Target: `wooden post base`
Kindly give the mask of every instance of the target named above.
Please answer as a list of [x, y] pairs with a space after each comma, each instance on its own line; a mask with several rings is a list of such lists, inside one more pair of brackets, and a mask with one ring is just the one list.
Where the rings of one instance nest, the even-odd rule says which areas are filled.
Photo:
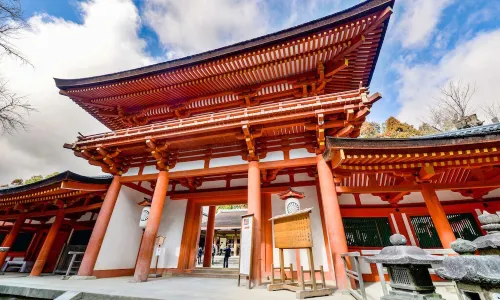
[[314, 290], [304, 290], [304, 287], [297, 283], [291, 284], [293, 283], [280, 283], [276, 284], [271, 284], [267, 285], [267, 290], [270, 291], [287, 290], [296, 292], [296, 299], [303, 299], [313, 297], [324, 296], [328, 296], [333, 294], [333, 288], [318, 288]]

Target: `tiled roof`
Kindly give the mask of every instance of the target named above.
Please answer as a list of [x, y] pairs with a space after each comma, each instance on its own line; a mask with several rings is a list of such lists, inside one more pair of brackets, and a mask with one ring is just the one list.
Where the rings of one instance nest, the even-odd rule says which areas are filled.
[[421, 139], [436, 138], [446, 138], [461, 137], [476, 136], [481, 135], [496, 134], [500, 133], [500, 123], [495, 123], [491, 124], [457, 130], [427, 135], [419, 137], [417, 137]]
[[[299, 25], [259, 37], [205, 52], [157, 64], [105, 75], [85, 78], [73, 79], [64, 79], [54, 78], [57, 87], [64, 90], [66, 89], [114, 82], [125, 78], [129, 79], [157, 73], [177, 68], [190, 66], [209, 61], [215, 58], [222, 58], [229, 55], [233, 55], [244, 50], [253, 50], [278, 43], [284, 43], [292, 37], [301, 36], [309, 32], [327, 27], [333, 24], [338, 24], [351, 21], [360, 15], [367, 15], [378, 8], [385, 6], [393, 7], [395, 0], [367, 0], [348, 9]], [[375, 66], [373, 66], [370, 73], [368, 84], [371, 80]], [[378, 57], [381, 46], [381, 42], [374, 55]], [[386, 27], [384, 27], [382, 35], [385, 36]]]
[[485, 143], [492, 144], [500, 142], [500, 123], [486, 125], [429, 135], [407, 138], [346, 138], [326, 137], [327, 148], [323, 154], [324, 158], [330, 158], [334, 149], [417, 149], [425, 147], [455, 147], [461, 145], [483, 144]]
[[25, 185], [15, 186], [11, 186], [4, 188], [0, 188], [0, 196], [17, 193], [24, 192], [35, 189], [50, 185], [58, 182], [70, 180], [84, 183], [107, 184], [111, 183], [112, 179], [112, 175], [102, 175], [93, 177], [85, 176], [74, 173], [70, 171], [65, 171], [49, 178], [40, 181]]

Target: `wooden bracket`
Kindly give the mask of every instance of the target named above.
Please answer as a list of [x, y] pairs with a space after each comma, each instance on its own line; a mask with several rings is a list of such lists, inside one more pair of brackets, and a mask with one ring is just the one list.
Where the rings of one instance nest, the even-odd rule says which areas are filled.
[[325, 150], [325, 132], [324, 124], [325, 126], [324, 114], [322, 113], [318, 113], [320, 114], [317, 114], [316, 136], [319, 151], [322, 152]]
[[[248, 125], [243, 125], [242, 127], [243, 135], [247, 148], [248, 153], [247, 160], [257, 160], [258, 156], [256, 152], [255, 141], [255, 137], [251, 134], [250, 129]], [[259, 137], [262, 133], [262, 132], [258, 135]]]
[[163, 170], [167, 170], [168, 172], [169, 167], [168, 160], [169, 162], [168, 156], [169, 156], [167, 152], [166, 151], [170, 145], [166, 142], [163, 146], [157, 146], [154, 140], [150, 139], [146, 139], [146, 144], [151, 151], [151, 154], [155, 159], [157, 163], [157, 169], [161, 171]]
[[272, 181], [276, 180], [276, 178], [281, 168], [277, 168], [277, 169], [264, 170], [266, 169], [261, 170], [261, 181], [265, 186], [270, 184]]

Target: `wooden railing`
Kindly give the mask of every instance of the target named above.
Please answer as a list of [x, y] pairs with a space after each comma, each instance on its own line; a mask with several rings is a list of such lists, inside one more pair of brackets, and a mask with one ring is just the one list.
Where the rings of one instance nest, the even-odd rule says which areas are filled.
[[213, 113], [203, 114], [188, 118], [157, 123], [93, 135], [79, 137], [75, 145], [80, 145], [117, 139], [124, 137], [131, 138], [146, 135], [169, 131], [173, 132], [190, 128], [197, 128], [210, 125], [218, 125], [246, 121], [250, 122], [254, 119], [261, 119], [265, 117], [270, 117], [275, 118], [279, 116], [294, 114], [301, 112], [313, 112], [319, 109], [324, 110], [328, 113], [328, 109], [338, 108], [344, 110], [348, 104], [354, 106], [359, 103], [370, 101], [363, 92], [365, 90], [355, 90], [353, 91], [296, 99], [261, 105], [253, 107], [234, 109]]

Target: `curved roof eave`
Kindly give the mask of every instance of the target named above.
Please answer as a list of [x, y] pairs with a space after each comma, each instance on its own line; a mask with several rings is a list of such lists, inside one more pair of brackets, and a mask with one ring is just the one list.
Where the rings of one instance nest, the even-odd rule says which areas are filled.
[[[79, 88], [97, 85], [109, 84], [115, 82], [128, 79], [132, 79], [148, 75], [153, 75], [159, 73], [206, 62], [232, 55], [241, 51], [248, 51], [256, 48], [261, 47], [306, 34], [313, 31], [321, 30], [322, 28], [345, 22], [384, 7], [393, 7], [395, 0], [366, 0], [366, 1], [347, 9], [322, 18], [266, 35], [220, 48], [182, 58], [134, 69], [98, 76], [74, 79], [66, 79], [54, 78], [57, 87], [62, 90], [67, 90], [73, 88]], [[375, 63], [379, 55], [382, 43], [380, 43], [375, 56]], [[381, 38], [383, 41], [386, 31], [388, 22], [386, 22]], [[369, 79], [370, 83], [375, 68], [374, 64]]]
[[448, 146], [454, 146], [478, 143], [487, 143], [500, 141], [500, 123], [495, 123], [486, 125], [463, 129], [447, 132], [429, 135], [410, 138], [341, 138], [327, 137], [327, 148], [331, 148], [338, 149], [342, 148], [347, 149], [376, 149], [399, 148], [416, 148]]
[[69, 180], [74, 181], [85, 183], [102, 184], [109, 184], [112, 180], [112, 176], [108, 176], [90, 177], [77, 174], [70, 171], [66, 171], [56, 175], [40, 181], [36, 182], [30, 184], [17, 186], [0, 189], [0, 196], [8, 195], [13, 194], [25, 192], [39, 188], [41, 188], [60, 182]]

